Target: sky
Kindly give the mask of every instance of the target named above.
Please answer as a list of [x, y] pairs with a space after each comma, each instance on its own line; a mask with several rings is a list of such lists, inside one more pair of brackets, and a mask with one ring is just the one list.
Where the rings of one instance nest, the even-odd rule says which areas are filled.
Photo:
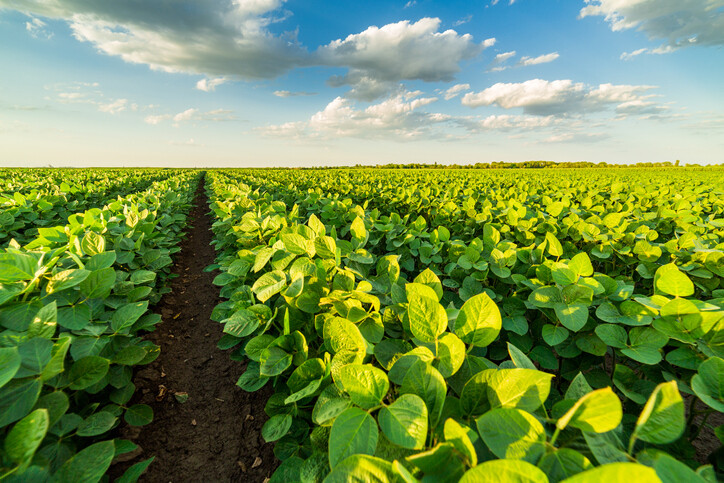
[[309, 166], [393, 163], [466, 163], [537, 160], [625, 163], [676, 161], [701, 164], [724, 163], [724, 0], [506, 0], [448, 1], [419, 0], [348, 2], [279, 0], [0, 0], [0, 166], [178, 166], [182, 167]]

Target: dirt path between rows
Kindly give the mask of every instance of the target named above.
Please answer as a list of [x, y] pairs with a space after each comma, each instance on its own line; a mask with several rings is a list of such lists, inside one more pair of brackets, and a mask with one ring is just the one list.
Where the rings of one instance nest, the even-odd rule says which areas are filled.
[[[133, 380], [138, 389], [136, 399], [153, 407], [155, 417], [151, 424], [142, 428], [124, 427], [119, 430], [120, 436], [130, 439], [140, 446], [133, 459], [115, 464], [110, 471], [112, 479], [120, 476], [128, 466], [152, 456], [156, 458], [139, 481], [145, 482], [174, 483], [203, 481], [214, 482], [237, 481], [262, 482], [271, 475], [278, 463], [273, 454], [271, 444], [266, 444], [261, 436], [261, 428], [267, 417], [263, 411], [269, 392], [246, 393], [234, 384], [245, 367], [241, 363], [230, 360], [228, 352], [218, 351], [216, 344], [222, 334], [222, 325], [210, 320], [212, 310], [221, 300], [212, 281], [217, 273], [202, 270], [215, 262], [215, 253], [212, 245], [211, 219], [202, 180], [190, 216], [191, 225], [175, 261], [174, 273], [180, 275], [171, 282], [172, 293], [166, 295], [154, 310], [162, 315], [162, 323], [146, 338], [161, 346], [161, 354], [155, 362], [137, 371]], [[188, 394], [188, 400], [182, 404], [173, 395], [178, 392]]]

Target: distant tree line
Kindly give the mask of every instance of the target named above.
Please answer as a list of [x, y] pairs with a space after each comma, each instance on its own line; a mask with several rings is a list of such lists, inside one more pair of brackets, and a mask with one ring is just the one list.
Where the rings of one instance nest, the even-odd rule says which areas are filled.
[[[366, 165], [357, 164], [352, 168], [370, 169], [368, 168], [391, 169], [505, 169], [528, 168], [534, 169], [551, 168], [619, 168], [640, 167], [644, 168], [665, 167], [681, 167], [680, 160], [673, 162], [656, 162], [621, 164], [614, 164], [603, 162], [596, 163], [583, 161], [573, 162], [537, 161], [511, 162], [500, 162], [465, 164], [426, 164], [420, 163], [400, 164], [390, 163], [386, 164]], [[687, 164], [688, 167], [698, 167], [698, 164]]]

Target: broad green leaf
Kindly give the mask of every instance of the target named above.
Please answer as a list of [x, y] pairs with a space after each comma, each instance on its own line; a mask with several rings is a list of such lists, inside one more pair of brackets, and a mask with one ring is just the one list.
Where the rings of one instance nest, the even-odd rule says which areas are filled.
[[21, 364], [21, 358], [17, 347], [9, 347], [5, 348], [0, 348], [0, 388], [10, 381], [17, 372]]
[[410, 369], [405, 376], [400, 390], [400, 394], [414, 394], [418, 396], [425, 402], [428, 412], [430, 427], [436, 427], [440, 419], [444, 405], [447, 391], [447, 386], [444, 378], [438, 370], [423, 361], [417, 361]]
[[447, 328], [448, 318], [445, 310], [436, 299], [420, 296], [416, 294], [412, 294], [409, 299], [409, 303], [407, 311], [411, 330], [414, 336], [418, 339], [424, 342], [435, 342], [438, 338]]
[[367, 455], [355, 454], [345, 459], [334, 467], [324, 480], [324, 483], [399, 483], [400, 481], [394, 471], [391, 463], [382, 459]]
[[113, 268], [108, 267], [92, 271], [79, 285], [81, 294], [88, 298], [104, 298], [108, 296], [116, 281], [116, 274]]
[[425, 285], [433, 289], [437, 296], [438, 301], [442, 299], [443, 293], [443, 289], [442, 284], [438, 276], [431, 270], [427, 268], [416, 277], [413, 282]]
[[582, 472], [593, 468], [592, 463], [583, 455], [577, 451], [567, 448], [560, 448], [553, 452], [545, 454], [538, 463], [538, 467], [545, 472], [551, 483], [557, 483], [565, 479]]
[[662, 452], [657, 454], [653, 467], [656, 472], [657, 476], [661, 479], [662, 483], [678, 483], [682, 482], [691, 483], [707, 483], [707, 479], [703, 477], [683, 463], [677, 460], [673, 457]]
[[262, 436], [267, 443], [277, 441], [288, 433], [293, 421], [292, 415], [288, 414], [276, 414], [265, 422], [262, 428]]
[[662, 483], [653, 469], [643, 465], [635, 463], [622, 462], [606, 464], [593, 469], [588, 470], [563, 480], [563, 483], [588, 483], [611, 482]]
[[570, 260], [568, 264], [568, 268], [574, 272], [577, 276], [582, 277], [589, 277], [593, 275], [593, 268], [589, 256], [585, 252], [581, 252], [576, 255]]
[[507, 344], [508, 353], [515, 367], [520, 368], [531, 369], [536, 370], [537, 368], [529, 358], [517, 347], [509, 342]]
[[349, 364], [340, 369], [339, 374], [344, 390], [349, 394], [352, 402], [364, 409], [369, 409], [380, 404], [387, 393], [389, 386], [389, 381], [386, 373], [370, 364]]
[[[435, 365], [443, 377], [448, 378], [457, 372], [464, 362], [466, 354], [466, 346], [454, 333], [446, 332], [437, 340], [437, 352]], [[379, 346], [378, 344], [375, 349]]]
[[674, 263], [670, 263], [659, 268], [656, 272], [654, 282], [656, 289], [669, 295], [680, 297], [686, 297], [694, 294], [694, 285], [686, 274], [682, 273]]
[[276, 346], [271, 346], [262, 351], [260, 359], [260, 373], [262, 376], [271, 377], [281, 374], [291, 366], [293, 356], [280, 347]]
[[66, 289], [77, 286], [90, 275], [90, 271], [83, 269], [69, 269], [71, 270], [66, 270], [56, 273], [51, 277], [46, 286], [46, 292], [50, 294], [55, 292], [59, 292]]
[[145, 404], [135, 404], [127, 409], [124, 414], [124, 418], [127, 423], [132, 426], [143, 426], [149, 424], [153, 419], [153, 411], [151, 407]]
[[280, 292], [286, 285], [287, 281], [285, 273], [279, 270], [277, 270], [265, 274], [258, 278], [252, 287], [252, 290], [261, 302], [265, 302], [274, 295]]
[[653, 444], [667, 444], [676, 440], [683, 434], [685, 427], [685, 416], [684, 403], [678, 389], [676, 380], [665, 383], [659, 384], [649, 398], [636, 423], [636, 427], [634, 431], [634, 437]]
[[601, 324], [595, 327], [595, 332], [599, 338], [610, 347], [622, 349], [627, 347], [628, 335], [625, 329], [619, 325], [611, 324]]
[[336, 385], [332, 384], [324, 389], [317, 398], [312, 413], [312, 419], [317, 425], [322, 425], [333, 419], [350, 407], [351, 403], [350, 398], [341, 392]]
[[548, 483], [548, 479], [543, 471], [529, 463], [524, 461], [518, 460], [499, 459], [485, 462], [478, 465], [467, 471], [459, 481], [459, 483]]
[[129, 303], [122, 306], [114, 311], [111, 321], [111, 328], [116, 332], [121, 332], [130, 327], [148, 310], [149, 301], [146, 301]]
[[15, 464], [19, 465], [23, 468], [27, 466], [46, 435], [49, 425], [49, 417], [47, 409], [37, 409], [16, 423], [7, 434], [4, 444], [6, 454]]
[[307, 240], [302, 236], [298, 234], [294, 233], [284, 234], [281, 237], [283, 243], [286, 250], [291, 253], [295, 255], [305, 255], [307, 252]]
[[599, 433], [607, 432], [617, 427], [620, 423], [623, 415], [621, 402], [609, 387], [590, 392], [578, 400], [556, 423], [556, 427], [561, 430], [571, 426], [585, 431]]
[[11, 423], [19, 420], [29, 414], [38, 399], [42, 387], [42, 383], [39, 379], [33, 378], [12, 380], [0, 389], [0, 427], [4, 427]]
[[378, 416], [380, 427], [387, 438], [393, 443], [404, 448], [415, 449], [420, 449], [424, 446], [427, 434], [428, 424], [428, 412], [425, 403], [419, 396], [412, 394], [404, 394], [391, 404], [381, 409]]
[[86, 255], [92, 256], [99, 254], [105, 251], [105, 240], [103, 236], [95, 232], [89, 231], [83, 238], [81, 242], [81, 247]]
[[559, 257], [563, 255], [563, 249], [561, 244], [559, 240], [550, 232], [546, 232], [545, 239], [547, 243], [547, 252], [551, 255], [555, 257]]
[[54, 475], [55, 481], [62, 482], [81, 482], [96, 483], [101, 479], [108, 469], [114, 457], [115, 451], [114, 441], [103, 441], [89, 446], [81, 451], [65, 462], [58, 472]]
[[486, 347], [496, 339], [502, 327], [502, 320], [499, 309], [486, 293], [482, 293], [474, 296], [466, 301], [461, 308], [455, 323], [455, 332], [463, 342], [479, 347]]
[[351, 456], [357, 454], [374, 455], [378, 439], [378, 428], [374, 419], [366, 412], [358, 408], [349, 408], [336, 417], [332, 426], [329, 439], [329, 461], [332, 468], [342, 461]]
[[120, 478], [116, 479], [114, 483], [136, 483], [140, 477], [154, 460], [155, 456], [132, 465], [126, 470]]
[[97, 356], [86, 356], [75, 362], [71, 367], [68, 376], [69, 387], [74, 390], [85, 389], [103, 379], [108, 372], [110, 364], [110, 360]]
[[696, 395], [704, 402], [712, 408], [720, 412], [724, 412], [724, 360], [718, 357], [711, 357], [704, 362], [699, 366], [698, 373], [693, 376], [691, 386]]
[[506, 408], [498, 408], [487, 412], [476, 420], [478, 431], [486, 445], [500, 459], [521, 459], [535, 464], [545, 452], [545, 445], [546, 437], [545, 430], [540, 422], [527, 412], [518, 409]]
[[77, 435], [87, 437], [100, 435], [110, 430], [118, 419], [110, 413], [105, 411], [100, 411], [88, 417], [79, 424], [77, 430]]
[[528, 411], [534, 411], [544, 403], [549, 394], [553, 375], [530, 369], [503, 369], [492, 372], [488, 381], [487, 392], [488, 398], [492, 407], [516, 408]]
[[467, 460], [468, 466], [475, 466], [477, 463], [477, 453], [468, 433], [473, 431], [469, 428], [461, 426], [458, 422], [451, 418], [445, 420], [444, 431], [445, 440], [453, 445], [457, 451], [461, 453]]

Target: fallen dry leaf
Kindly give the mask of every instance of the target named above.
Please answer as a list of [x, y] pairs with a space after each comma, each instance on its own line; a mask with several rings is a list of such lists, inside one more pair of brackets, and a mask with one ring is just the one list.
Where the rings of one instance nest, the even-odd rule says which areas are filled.
[[161, 401], [165, 398], [167, 391], [167, 390], [166, 386], [162, 385], [159, 385], [159, 391], [157, 395], [156, 396], [156, 400], [160, 402]]
[[192, 419], [191, 424], [194, 426], [198, 425], [197, 424], [196, 420], [194, 419]]
[[262, 460], [260, 457], [256, 457], [251, 467], [252, 469], [257, 467], [261, 465], [262, 464]]

